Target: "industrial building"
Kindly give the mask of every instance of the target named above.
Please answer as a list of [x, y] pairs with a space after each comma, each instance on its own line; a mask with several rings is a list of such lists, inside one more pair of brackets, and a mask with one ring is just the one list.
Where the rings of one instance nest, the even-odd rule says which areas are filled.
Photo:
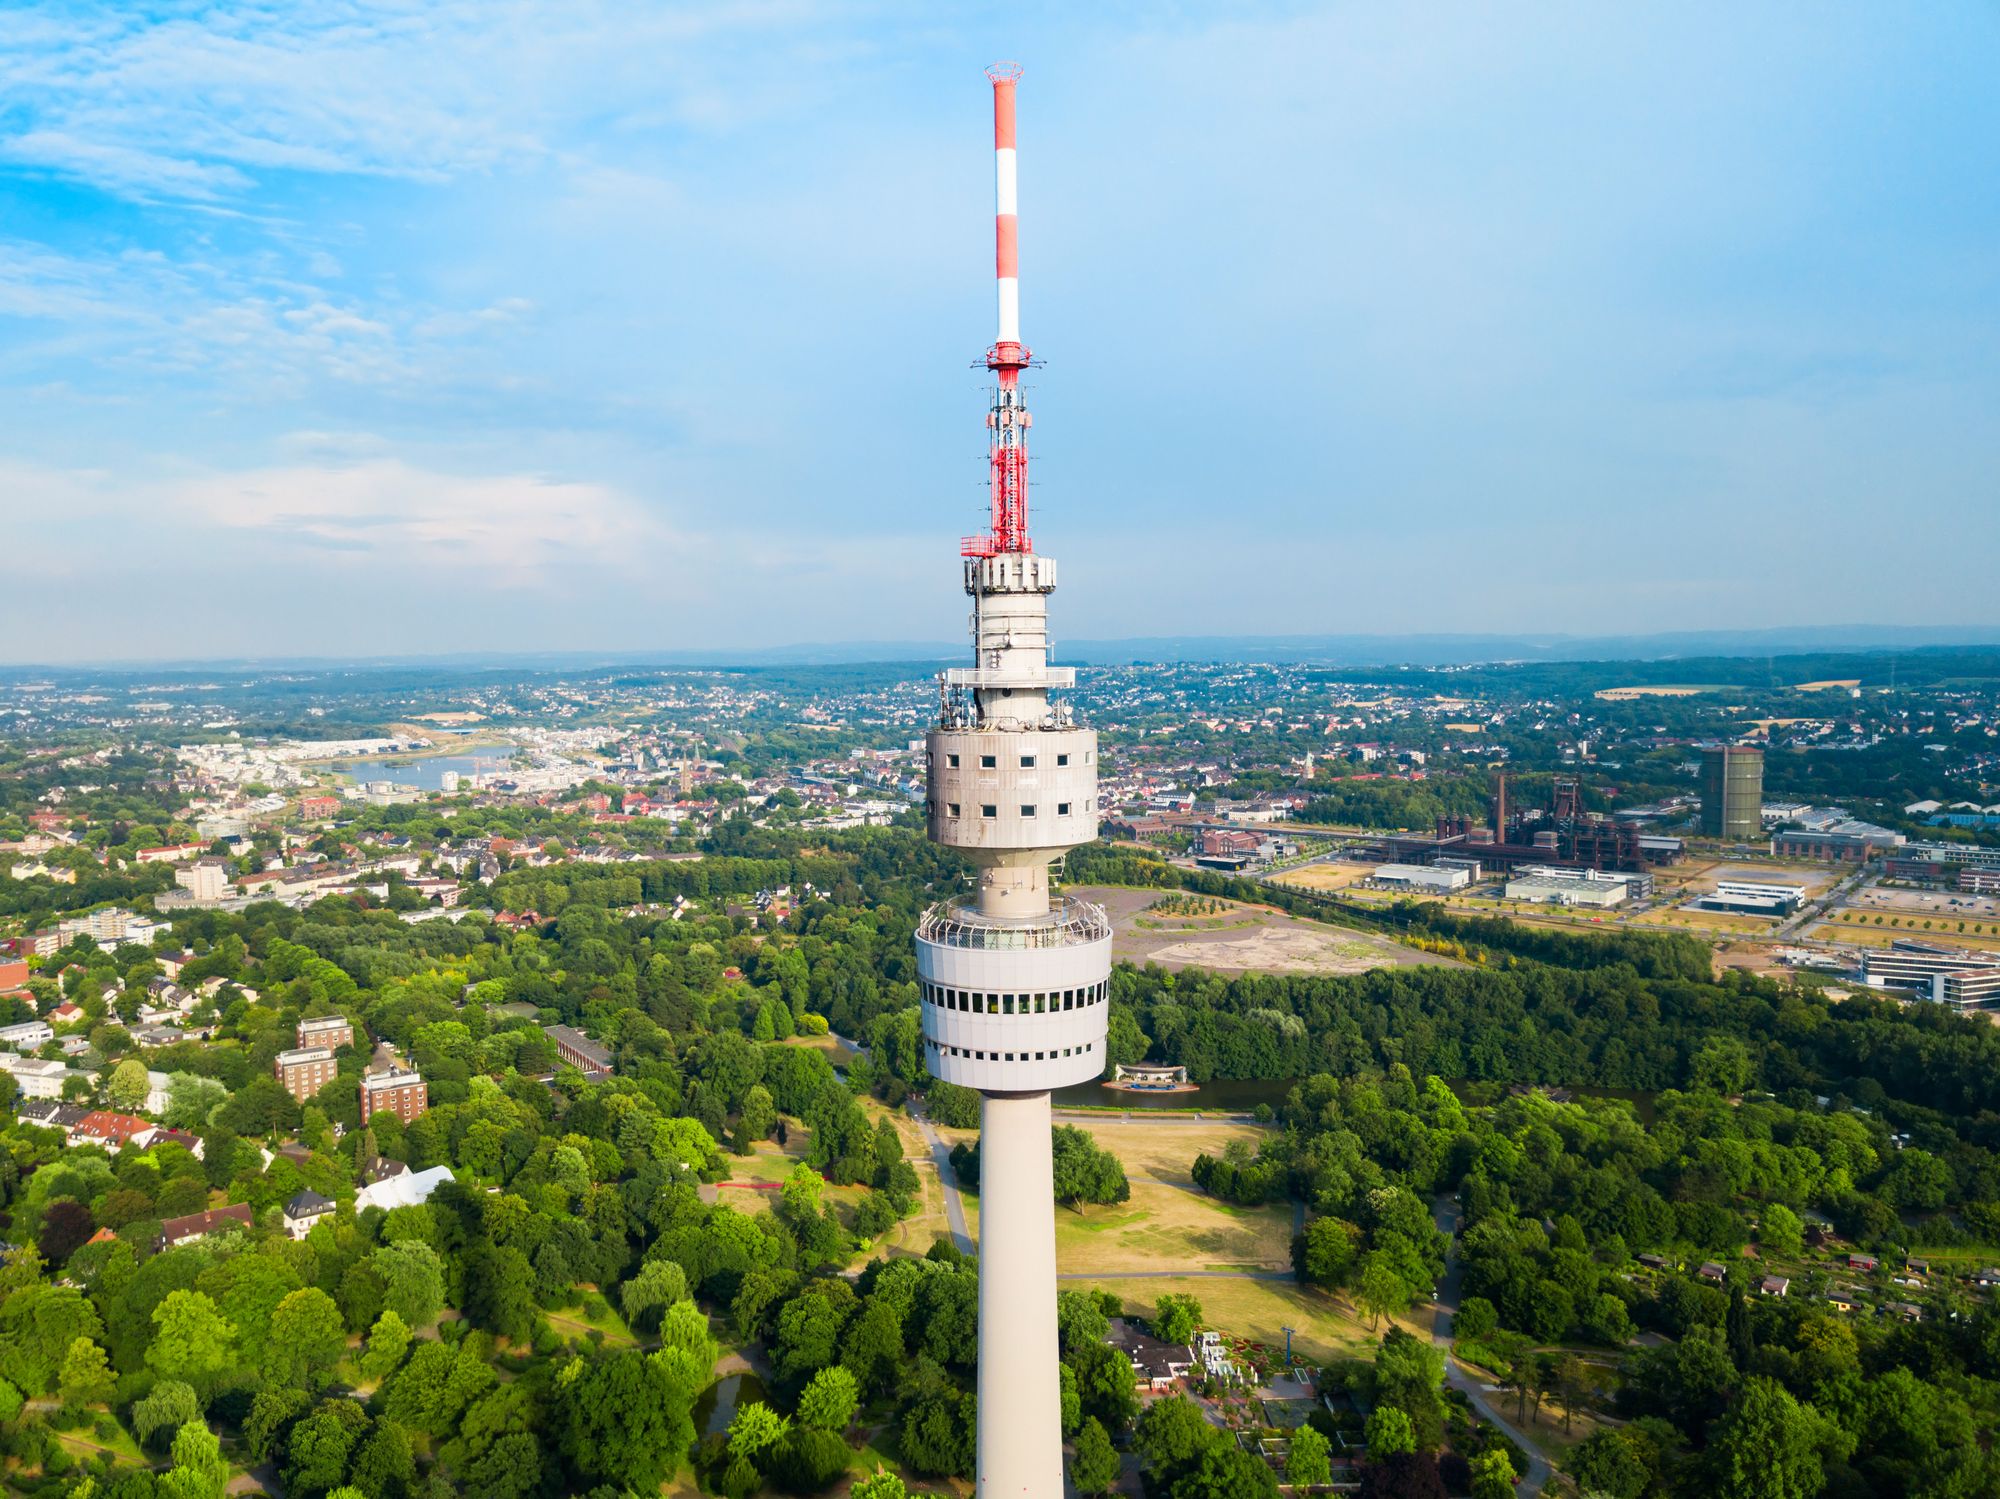
[[1860, 863], [1890, 849], [1901, 847], [1906, 841], [1903, 834], [1855, 819], [1846, 819], [1822, 829], [1786, 830], [1772, 834], [1770, 846], [1773, 857]]
[[1378, 888], [1401, 889], [1443, 893], [1464, 889], [1472, 883], [1473, 873], [1465, 868], [1446, 866], [1442, 861], [1436, 866], [1385, 864], [1377, 867], [1369, 878], [1369, 883]]
[[1623, 878], [1594, 871], [1545, 871], [1510, 879], [1505, 886], [1505, 898], [1513, 900], [1606, 909], [1622, 905], [1629, 897], [1628, 885]]
[[1749, 881], [1724, 880], [1718, 882], [1715, 891], [1700, 898], [1696, 903], [1698, 909], [1739, 914], [1782, 917], [1793, 913], [1804, 902], [1806, 891], [1804, 886]]
[[978, 1288], [976, 1487], [980, 1495], [1054, 1496], [1064, 1490], [1056, 1299], [1051, 1092], [1104, 1074], [1112, 930], [1103, 909], [1053, 889], [1050, 863], [1098, 836], [1097, 735], [1078, 724], [1061, 694], [1074, 687], [1075, 670], [1050, 665], [1047, 601], [1056, 585], [1056, 563], [1035, 551], [1029, 534], [1028, 441], [1030, 422], [1021, 375], [1033, 362], [1020, 333], [1016, 206], [1015, 99], [1018, 66], [990, 68], [995, 117], [997, 336], [984, 361], [994, 378], [988, 417], [990, 526], [960, 543], [962, 582], [973, 603], [971, 664], [940, 674], [938, 717], [926, 740], [928, 832], [934, 841], [960, 851], [976, 871], [973, 891], [927, 910], [915, 932], [921, 1023], [930, 1073], [981, 1093], [981, 1201]]
[[1755, 839], [1762, 833], [1764, 751], [1757, 747], [1742, 745], [1711, 746], [1702, 752], [1700, 830], [1704, 836], [1725, 839]]

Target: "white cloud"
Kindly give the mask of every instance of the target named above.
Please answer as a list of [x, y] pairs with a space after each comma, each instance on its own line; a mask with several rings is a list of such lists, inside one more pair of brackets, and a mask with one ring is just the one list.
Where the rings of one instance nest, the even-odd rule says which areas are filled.
[[428, 470], [393, 457], [333, 466], [292, 465], [184, 479], [167, 486], [163, 496], [170, 509], [220, 528], [254, 532], [291, 547], [344, 554], [375, 567], [478, 575], [488, 582], [513, 587], [531, 587], [549, 573], [576, 567], [622, 572], [669, 541], [666, 532], [644, 509], [623, 493], [601, 484], [526, 475], [469, 476]]

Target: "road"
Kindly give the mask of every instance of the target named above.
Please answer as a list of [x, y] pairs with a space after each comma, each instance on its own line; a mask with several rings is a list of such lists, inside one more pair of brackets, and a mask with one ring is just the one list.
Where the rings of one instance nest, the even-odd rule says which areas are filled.
[[1468, 1371], [1452, 1354], [1452, 1318], [1459, 1304], [1462, 1270], [1453, 1229], [1458, 1210], [1448, 1195], [1441, 1195], [1434, 1200], [1434, 1217], [1439, 1230], [1452, 1237], [1434, 1311], [1432, 1336], [1434, 1344], [1445, 1351], [1447, 1384], [1464, 1393], [1481, 1416], [1503, 1430], [1527, 1455], [1530, 1467], [1515, 1491], [1522, 1495], [1539, 1495], [1552, 1477], [1552, 1470], [1533, 1441], [1501, 1413], [1485, 1382]]

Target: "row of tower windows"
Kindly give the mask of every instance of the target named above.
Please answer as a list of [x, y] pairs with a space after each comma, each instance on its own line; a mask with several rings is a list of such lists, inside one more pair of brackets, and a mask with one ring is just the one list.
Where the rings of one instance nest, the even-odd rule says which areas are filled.
[[[998, 804], [979, 804], [979, 815], [985, 819], [995, 819], [998, 815]], [[1038, 804], [1020, 804], [1019, 811], [1023, 818], [1032, 818], [1038, 815]], [[1062, 817], [1071, 816], [1072, 802], [1061, 802], [1056, 804], [1056, 815]], [[947, 803], [947, 815], [955, 819], [962, 815], [961, 803]], [[927, 815], [935, 815], [938, 803], [933, 799], [926, 802]]]
[[1045, 1051], [1012, 1053], [989, 1052], [946, 1045], [927, 1038], [927, 1044], [932, 1051], [945, 1055], [971, 1060], [1000, 1062], [1031, 1061], [1041, 1062], [1090, 1053], [1095, 1050], [1095, 1042]]
[[[1037, 767], [1039, 757], [1035, 754], [1022, 754], [1017, 761], [1020, 769], [1033, 769]], [[989, 770], [997, 769], [998, 754], [984, 754], [979, 757], [979, 768]], [[947, 752], [946, 756], [947, 768], [960, 769], [961, 759], [959, 754]], [[1071, 755], [1066, 752], [1055, 755], [1056, 767], [1068, 767], [1071, 762]], [[1094, 752], [1084, 751], [1084, 764], [1093, 763]]]
[[923, 982], [921, 986], [923, 1000], [939, 1008], [958, 1012], [994, 1015], [1023, 1015], [1057, 1013], [1083, 1009], [1107, 1002], [1109, 985], [1107, 980], [1092, 986], [1033, 994], [987, 993], [964, 991]]

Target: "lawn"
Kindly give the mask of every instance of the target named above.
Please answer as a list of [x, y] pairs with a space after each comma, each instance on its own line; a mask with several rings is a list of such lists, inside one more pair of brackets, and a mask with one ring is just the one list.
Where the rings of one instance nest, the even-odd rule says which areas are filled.
[[1150, 1317], [1162, 1293], [1193, 1295], [1202, 1305], [1204, 1323], [1230, 1336], [1262, 1342], [1282, 1352], [1286, 1326], [1293, 1328], [1293, 1350], [1300, 1359], [1322, 1365], [1340, 1358], [1369, 1357], [1379, 1339], [1328, 1294], [1292, 1282], [1249, 1279], [1160, 1278], [1130, 1279], [1111, 1276], [1084, 1281], [1063, 1281], [1062, 1289], [1091, 1288], [1111, 1291], [1120, 1297], [1128, 1314]]
[[1282, 1267], [1289, 1264], [1293, 1212], [1287, 1203], [1243, 1208], [1198, 1194], [1187, 1188], [1142, 1181], [1133, 1182], [1131, 1201], [1114, 1207], [1093, 1206], [1081, 1213], [1059, 1206], [1056, 1211], [1057, 1264], [1064, 1273]]
[[1118, 1155], [1131, 1179], [1149, 1178], [1191, 1187], [1191, 1167], [1196, 1157], [1203, 1153], [1219, 1157], [1231, 1141], [1244, 1140], [1253, 1150], [1270, 1132], [1257, 1126], [1219, 1121], [1165, 1126], [1154, 1123], [1111, 1121], [1080, 1124], [1104, 1148]]

